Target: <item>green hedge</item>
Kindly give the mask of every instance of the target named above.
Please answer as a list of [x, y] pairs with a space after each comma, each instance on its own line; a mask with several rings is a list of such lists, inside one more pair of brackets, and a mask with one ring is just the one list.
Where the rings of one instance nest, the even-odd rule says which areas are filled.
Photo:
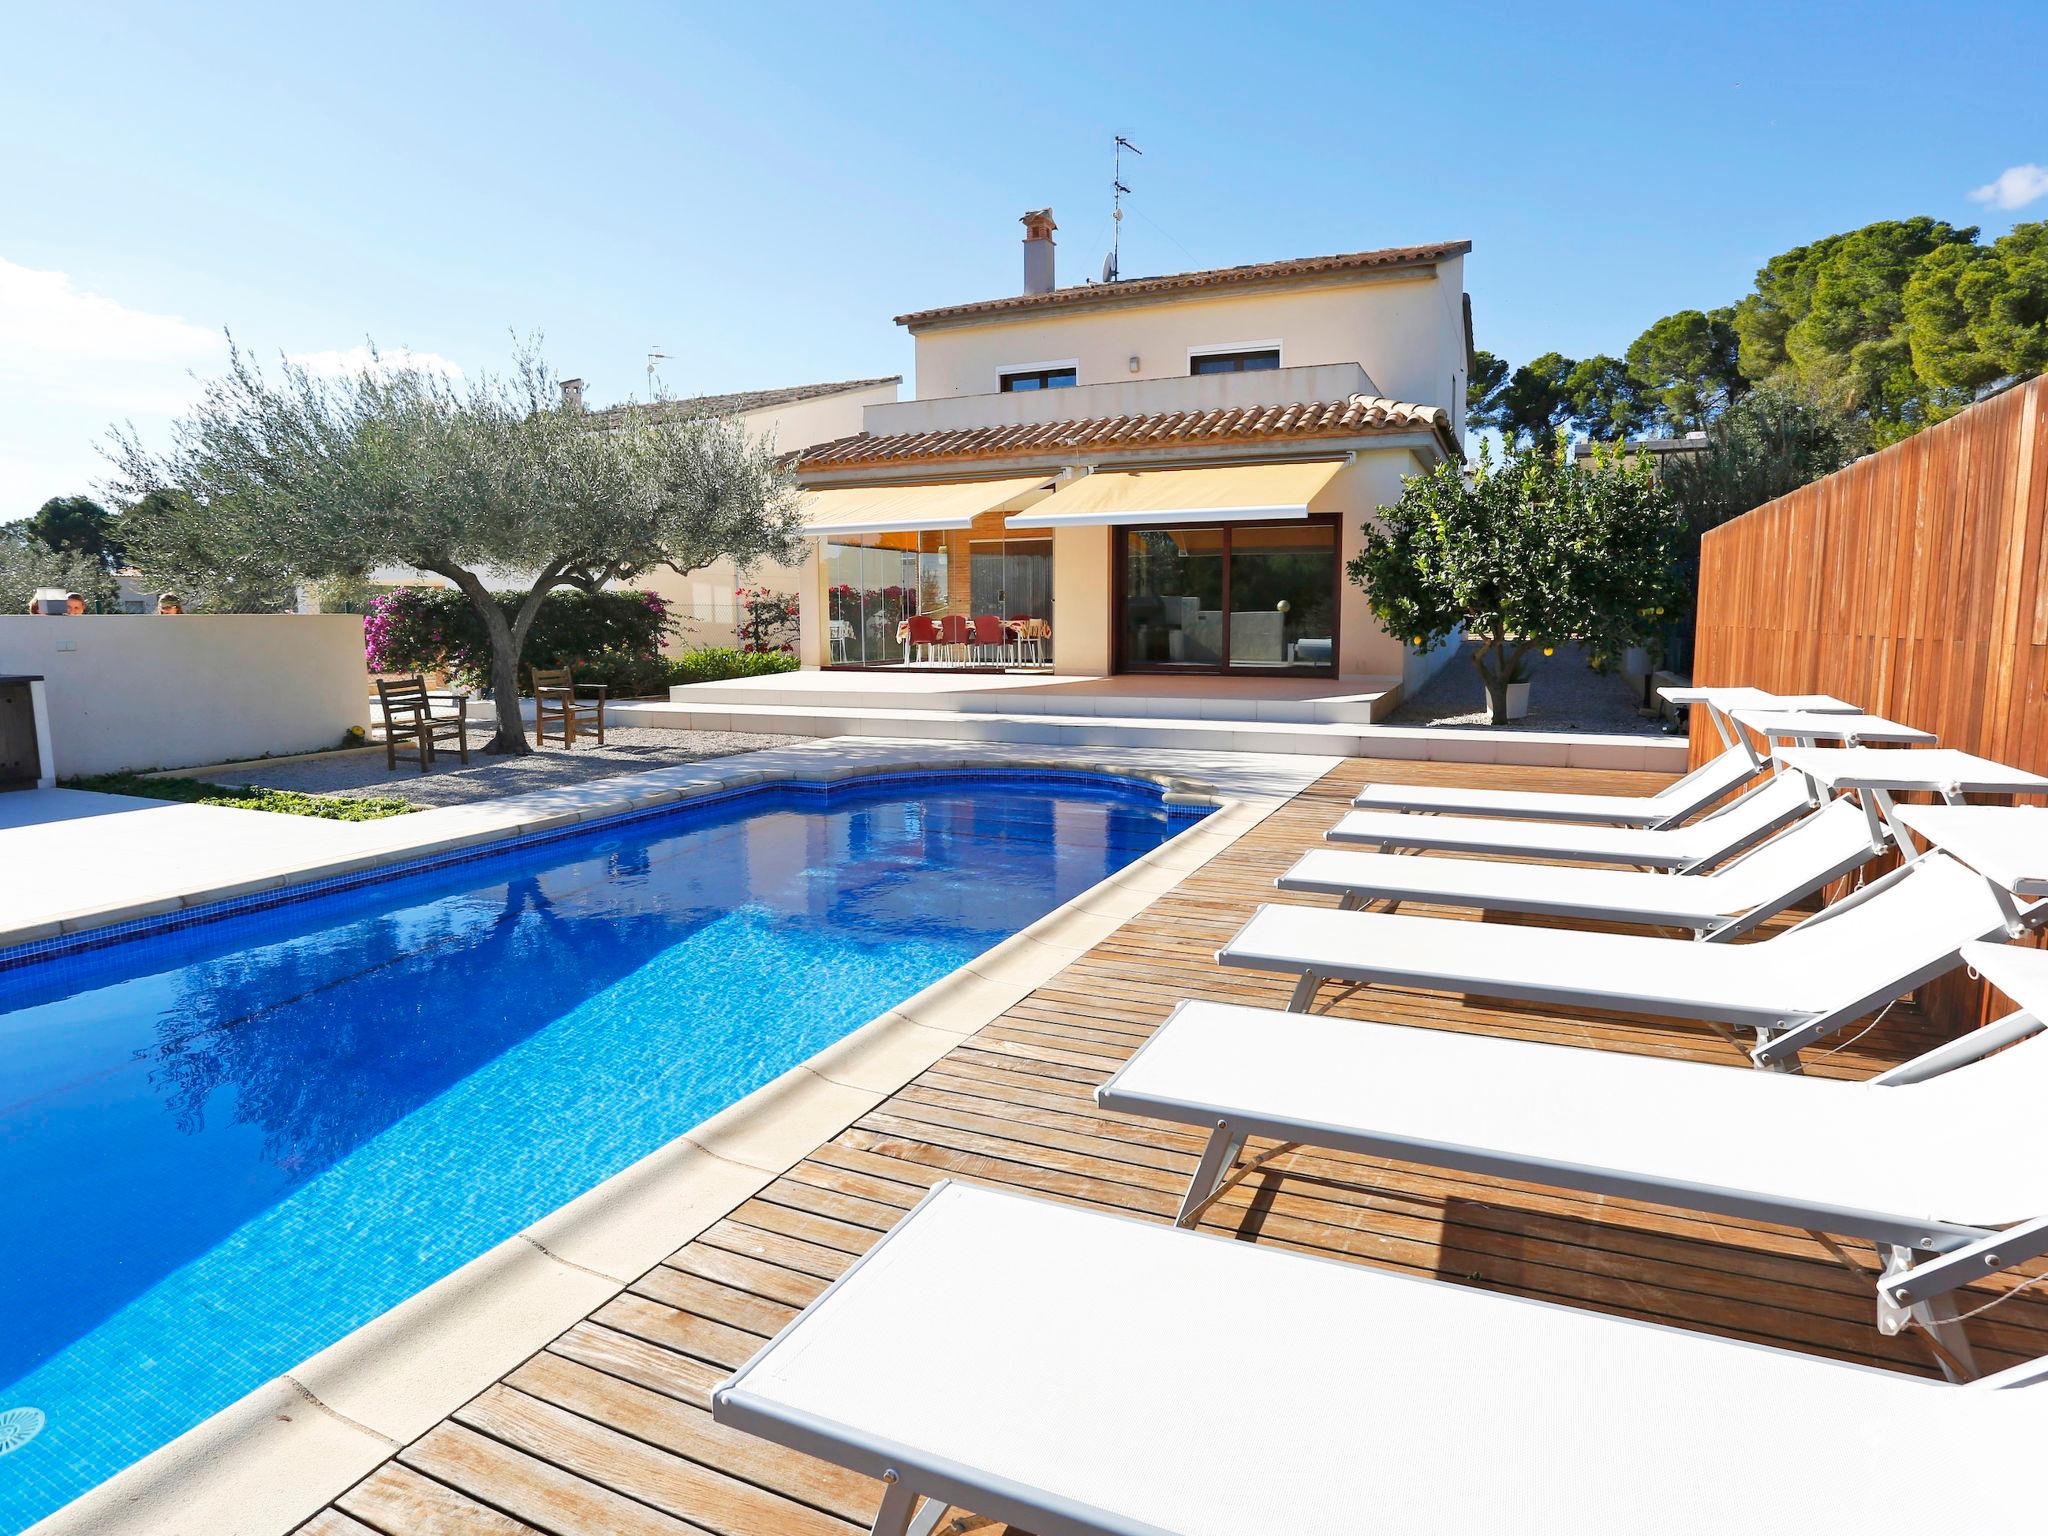
[[667, 681], [672, 684], [686, 684], [770, 675], [796, 670], [800, 663], [795, 655], [780, 651], [752, 652], [726, 647], [706, 647], [667, 658]]
[[[654, 593], [634, 591], [588, 593], [567, 589], [552, 592], [542, 604], [527, 635], [520, 662], [520, 691], [530, 692], [530, 669], [569, 666], [578, 681], [610, 681], [612, 672], [627, 682], [629, 663], [652, 669], [642, 675], [658, 678], [661, 642], [674, 629], [664, 602]], [[374, 674], [446, 673], [458, 686], [479, 692], [488, 685], [491, 651], [481, 619], [465, 595], [449, 589], [398, 588], [373, 600], [365, 617], [366, 663]], [[495, 593], [509, 618], [524, 600], [519, 593]]]

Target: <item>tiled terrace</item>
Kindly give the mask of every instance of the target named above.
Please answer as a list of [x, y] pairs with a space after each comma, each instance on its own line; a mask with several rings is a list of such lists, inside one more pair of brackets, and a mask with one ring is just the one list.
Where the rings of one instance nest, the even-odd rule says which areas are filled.
[[[1657, 775], [1347, 760], [880, 1106], [392, 1458], [302, 1528], [319, 1536], [427, 1536], [431, 1533], [844, 1533], [867, 1529], [880, 1487], [714, 1425], [709, 1391], [942, 1177], [959, 1177], [1167, 1220], [1199, 1150], [1194, 1134], [1098, 1112], [1089, 1095], [1182, 996], [1281, 1006], [1285, 981], [1218, 969], [1211, 954], [1258, 902], [1281, 900], [1270, 880], [1319, 836], [1365, 779], [1641, 793], [1663, 782]], [[1208, 1210], [1205, 1227], [1256, 1241], [1916, 1372], [1933, 1369], [1913, 1336], [1885, 1340], [1873, 1327], [1870, 1283], [1843, 1270], [1810, 1235], [1356, 1157], [1299, 1151], [1267, 1165]], [[1735, 1050], [1702, 1026], [1486, 1005], [1454, 996], [1378, 990], [1337, 997], [1335, 1013], [1743, 1065]], [[2048, 1303], [2028, 1295], [1969, 1326], [1986, 1369], [2048, 1350]], [[1862, 1077], [1932, 1042], [1923, 1019], [1900, 1005], [1876, 1029], [1809, 1070]], [[972, 1398], [1004, 1390], [1001, 1381], [936, 1382], [931, 1389]], [[1004, 1254], [961, 1253], [961, 1285]], [[1000, 1532], [956, 1510], [941, 1530]], [[1732, 1426], [1728, 1455], [1745, 1455], [1749, 1426]], [[1597, 1486], [1596, 1447], [1588, 1447], [1588, 1488]]]

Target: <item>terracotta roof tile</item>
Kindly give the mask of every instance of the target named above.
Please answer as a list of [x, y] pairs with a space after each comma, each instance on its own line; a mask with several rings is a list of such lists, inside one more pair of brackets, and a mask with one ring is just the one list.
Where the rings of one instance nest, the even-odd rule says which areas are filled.
[[1106, 305], [1200, 289], [1275, 282], [1367, 270], [1387, 270], [1426, 265], [1470, 252], [1470, 241], [1451, 241], [1423, 245], [1286, 260], [1104, 283], [1087, 283], [1036, 294], [1025, 294], [930, 309], [897, 316], [895, 321], [914, 330], [933, 323], [1022, 311]]
[[1305, 402], [933, 431], [876, 436], [860, 434], [807, 448], [794, 461], [799, 472], [924, 462], [1103, 452], [1126, 448], [1178, 445], [1218, 446], [1250, 442], [1430, 431], [1452, 457], [1458, 453], [1453, 425], [1445, 409], [1356, 394], [1336, 402]]

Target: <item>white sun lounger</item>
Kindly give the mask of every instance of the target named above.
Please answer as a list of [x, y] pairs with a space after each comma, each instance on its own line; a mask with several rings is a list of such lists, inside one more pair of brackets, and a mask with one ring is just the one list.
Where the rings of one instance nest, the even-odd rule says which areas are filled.
[[1730, 711], [1731, 719], [1771, 743], [1783, 739], [1800, 746], [1811, 746], [1824, 740], [1853, 745], [1874, 743], [1898, 745], [1932, 744], [1937, 738], [1931, 732], [1872, 715], [1836, 712], [1739, 709]]
[[[1176, 1220], [1187, 1226], [1245, 1169], [1233, 1166], [1250, 1135], [1865, 1239], [1884, 1250], [1886, 1280], [1945, 1255], [1977, 1254], [1946, 1272], [1962, 1285], [1983, 1272], [1986, 1252], [2013, 1264], [2048, 1251], [2048, 1164], [2038, 1151], [2040, 1106], [2048, 1101], [2048, 1040], [2034, 1039], [2048, 1010], [2048, 952], [1973, 943], [1965, 955], [2003, 987], [2012, 974], [2032, 1006], [1866, 1082], [1825, 1080], [1501, 1038], [1205, 1002], [1184, 1002], [1095, 1096], [1103, 1108], [1205, 1129], [1211, 1133]], [[1974, 1375], [1964, 1339], [1932, 1283], [1917, 1301], [1918, 1319]], [[1881, 1291], [1878, 1325], [1896, 1334], [1907, 1312]]]
[[1854, 802], [1838, 799], [1711, 872], [1698, 874], [1571, 868], [1487, 860], [1427, 858], [1329, 848], [1310, 850], [1274, 882], [1280, 890], [1340, 895], [1343, 910], [1357, 910], [1373, 900], [1408, 901], [1691, 929], [1721, 939], [1734, 937], [1870, 860], [1889, 844], [1882, 826], [1874, 829]]
[[1998, 888], [2025, 899], [2048, 897], [2048, 808], [2032, 807], [1932, 806], [1897, 806], [1894, 820], [1979, 871]]
[[1762, 770], [1754, 755], [1743, 746], [1729, 749], [1650, 796], [1634, 796], [1417, 785], [1368, 784], [1351, 801], [1355, 808], [1426, 814], [1449, 814], [1662, 828], [1677, 825], [1719, 801], [1757, 777]]
[[[875, 1536], [928, 1536], [952, 1506], [1044, 1536], [1285, 1536], [1336, 1532], [1447, 1536], [1510, 1530], [1530, 1536], [1682, 1536], [1863, 1530], [1952, 1523], [1960, 1506], [1985, 1529], [2034, 1529], [2041, 1512], [2037, 1466], [2048, 1425], [2048, 1365], [2028, 1364], [1964, 1387], [1226, 1239], [945, 1181], [712, 1396], [713, 1419], [884, 1483]], [[1746, 1455], [1729, 1438], [1746, 1431], [1786, 1443]]]
[[1966, 795], [2048, 794], [2048, 777], [1956, 749], [1930, 747], [1906, 752], [1873, 747], [1779, 748], [1772, 757], [1781, 768], [1806, 778], [1817, 800], [1831, 793], [1855, 795], [1863, 805], [1874, 829], [1882, 821], [1903, 848], [1912, 849], [1911, 839], [1900, 835], [1892, 796], [1904, 792], [1936, 793], [1949, 805], [1964, 804]]
[[1697, 871], [1725, 860], [1811, 810], [1814, 804], [1802, 780], [1780, 774], [1703, 818], [1671, 828], [1609, 827], [1465, 817], [1418, 815], [1386, 811], [1351, 811], [1324, 835], [1333, 843], [1372, 845], [1382, 850], [1417, 849]]
[[1785, 1067], [1807, 1046], [1952, 967], [1965, 941], [2012, 937], [2014, 924], [2048, 919], [2048, 902], [2019, 915], [2003, 904], [1985, 879], [1937, 850], [1881, 877], [1783, 933], [1749, 944], [1704, 943], [1668, 938], [1507, 924], [1476, 925], [1442, 918], [1264, 905], [1216, 955], [1222, 966], [1298, 976], [1289, 1008], [1303, 1012], [1325, 980], [1427, 988], [1579, 1008], [1695, 1019], [1758, 1033], [1752, 1056], [1758, 1066]]

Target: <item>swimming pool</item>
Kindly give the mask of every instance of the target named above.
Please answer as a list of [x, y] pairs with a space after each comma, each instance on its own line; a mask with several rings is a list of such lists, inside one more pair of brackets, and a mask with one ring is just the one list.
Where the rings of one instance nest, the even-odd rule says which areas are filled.
[[855, 780], [842, 787], [768, 787], [399, 874], [0, 971], [0, 1383], [0, 1505], [0, 1531], [14, 1532], [1089, 888], [1185, 827], [1199, 811], [1165, 806], [1154, 787], [1079, 774], [944, 774]]

